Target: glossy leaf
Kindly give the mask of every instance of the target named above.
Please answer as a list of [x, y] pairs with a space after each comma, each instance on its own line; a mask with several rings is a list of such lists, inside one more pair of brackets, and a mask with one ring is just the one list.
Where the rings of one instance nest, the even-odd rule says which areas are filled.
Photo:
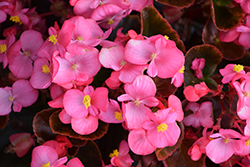
[[189, 7], [191, 5], [196, 1], [194, 0], [156, 0], [156, 1], [166, 5], [177, 7], [181, 7], [181, 8], [185, 7]]
[[58, 112], [53, 113], [50, 118], [50, 125], [53, 132], [62, 135], [67, 136], [73, 138], [84, 140], [93, 140], [101, 138], [107, 131], [108, 129], [108, 124], [103, 122], [99, 120], [99, 125], [97, 130], [93, 133], [89, 135], [82, 135], [78, 134], [72, 129], [70, 124], [63, 124], [60, 120], [58, 116], [58, 115], [60, 111], [56, 111]]
[[57, 134], [53, 133], [50, 127], [49, 122], [49, 118], [53, 112], [54, 113], [56, 110], [57, 109], [48, 108], [50, 109], [45, 109], [36, 114], [33, 120], [33, 130], [38, 139], [41, 143], [45, 143], [43, 142], [50, 140], [55, 139], [55, 138]]
[[241, 21], [243, 13], [244, 13], [240, 6], [233, 7], [223, 6], [221, 5], [220, 0], [209, 0], [211, 1], [212, 15], [213, 20], [216, 26], [219, 30], [228, 30], [233, 28], [234, 27]]
[[81, 160], [82, 164], [86, 167], [102, 167], [102, 157], [100, 153], [100, 151], [98, 147], [94, 141], [89, 140], [85, 146], [80, 148], [78, 152], [77, 157]]
[[219, 39], [219, 33], [218, 29], [214, 26], [214, 24], [211, 19], [209, 19], [205, 26], [203, 30], [202, 38], [204, 43], [206, 44], [210, 44], [214, 45], [220, 50], [223, 55], [223, 59], [224, 58], [228, 60], [236, 60], [242, 58], [244, 55], [245, 49], [243, 46], [235, 44], [234, 42], [221, 42]]
[[167, 20], [163, 18], [160, 14], [155, 8], [155, 7], [151, 5], [146, 7], [141, 10], [141, 22], [142, 24], [141, 29], [142, 35], [149, 37], [155, 35], [159, 34], [163, 35], [167, 35], [171, 41], [172, 40], [175, 41], [176, 44], [178, 48], [184, 52], [185, 52], [185, 47], [183, 43], [178, 35], [175, 30], [173, 30], [171, 26], [167, 21]]
[[9, 115], [4, 115], [6, 116], [0, 116], [0, 129], [3, 129], [7, 124], [9, 119]]
[[193, 161], [187, 153], [189, 148], [191, 147], [194, 142], [194, 140], [192, 139], [190, 139], [186, 138], [188, 139], [183, 139], [180, 148], [175, 151], [172, 155], [165, 159], [163, 163], [166, 165], [164, 166], [173, 167], [200, 167], [205, 166], [205, 159], [206, 157], [204, 153], [201, 158], [197, 161]]
[[164, 79], [157, 77], [153, 78], [153, 79], [156, 85], [157, 89], [157, 94], [159, 94], [163, 97], [167, 97], [171, 95], [172, 94], [174, 94], [177, 89], [174, 85], [171, 84], [171, 79]]
[[[73, 146], [72, 148], [68, 148], [67, 153], [68, 151], [68, 155], [72, 157], [76, 156], [79, 150], [79, 147], [75, 147]], [[87, 144], [87, 141], [86, 142]]]
[[179, 148], [181, 144], [184, 137], [184, 126], [182, 122], [179, 122], [177, 123], [181, 130], [181, 133], [179, 138], [177, 142], [174, 146], [162, 148], [157, 148], [155, 151], [156, 156], [158, 160], [163, 160], [167, 158], [168, 157]]
[[203, 77], [205, 78], [210, 76], [214, 71], [219, 63], [221, 62], [222, 58], [222, 54], [215, 46], [207, 44], [203, 44], [205, 45], [200, 45], [192, 47], [186, 54], [185, 57], [185, 65], [184, 80], [185, 86], [189, 85], [193, 85], [201, 82], [200, 81], [200, 80], [194, 76], [193, 70], [191, 69], [192, 61], [196, 58], [204, 58], [205, 60], [205, 66], [203, 70], [202, 69]]

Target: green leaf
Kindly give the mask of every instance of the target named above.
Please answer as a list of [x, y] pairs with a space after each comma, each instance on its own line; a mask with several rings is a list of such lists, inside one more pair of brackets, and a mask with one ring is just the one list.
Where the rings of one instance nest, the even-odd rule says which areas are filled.
[[193, 47], [186, 53], [185, 58], [185, 65], [184, 80], [185, 86], [189, 85], [193, 85], [197, 83], [200, 83], [200, 80], [194, 76], [193, 70], [191, 69], [192, 61], [196, 58], [204, 58], [205, 60], [205, 66], [203, 70], [202, 69], [203, 76], [204, 78], [208, 77], [213, 73], [217, 66], [221, 61], [222, 59], [222, 54], [215, 46], [207, 44], [203, 44], [205, 45], [198, 45]]
[[243, 46], [235, 44], [234, 42], [221, 42], [219, 39], [219, 32], [217, 28], [215, 26], [211, 19], [210, 18], [204, 27], [202, 37], [204, 43], [207, 44], [211, 44], [215, 46], [220, 50], [223, 55], [223, 59], [224, 58], [228, 60], [237, 60], [243, 57], [245, 52], [245, 48]]
[[210, 0], [211, 2], [212, 14], [212, 18], [216, 26], [219, 30], [229, 30], [237, 26], [237, 25], [241, 20], [244, 13], [240, 6], [233, 7], [221, 6], [220, 1], [221, 0]]
[[164, 35], [162, 36], [166, 35], [170, 38], [168, 39], [175, 41], [176, 44], [178, 48], [184, 52], [185, 52], [185, 47], [183, 43], [175, 30], [173, 30], [171, 26], [167, 21], [167, 20], [163, 18], [160, 14], [155, 8], [154, 6], [150, 5], [141, 10], [141, 14], [142, 30], [141, 29], [142, 35], [143, 35], [148, 37], [159, 34]]
[[177, 7], [182, 7], [180, 8], [187, 7], [188, 7], [192, 5], [195, 1], [196, 0], [156, 0], [156, 1], [166, 5]]
[[0, 116], [0, 129], [3, 129], [7, 124], [9, 119], [9, 115], [3, 115], [5, 116]]
[[85, 146], [80, 148], [77, 155], [75, 156], [77, 157], [81, 160], [82, 164], [86, 167], [102, 167], [102, 157], [100, 153], [99, 149], [95, 142], [89, 140]]
[[50, 108], [49, 109], [45, 109], [36, 114], [33, 120], [33, 130], [38, 139], [41, 143], [44, 143], [46, 141], [55, 139], [55, 138], [57, 134], [53, 133], [50, 127], [49, 122], [49, 118], [53, 112], [54, 113], [56, 110], [57, 109]]
[[191, 147], [195, 140], [194, 139], [186, 138], [188, 139], [183, 139], [181, 145], [179, 149], [175, 151], [172, 155], [165, 159], [163, 163], [165, 163], [165, 166], [172, 167], [200, 167], [205, 166], [205, 159], [206, 157], [204, 153], [201, 158], [197, 161], [193, 161], [187, 153], [188, 153], [188, 149]]
[[155, 151], [156, 156], [158, 160], [163, 160], [170, 156], [174, 151], [175, 153], [175, 149], [176, 151], [180, 146], [184, 137], [184, 126], [182, 122], [179, 122], [177, 123], [181, 130], [181, 133], [179, 138], [176, 144], [175, 145], [170, 147], [170, 146], [163, 148], [157, 148]]
[[99, 125], [97, 130], [91, 134], [87, 135], [82, 135], [78, 134], [73, 130], [72, 129], [70, 124], [63, 124], [60, 120], [58, 116], [60, 112], [60, 110], [52, 114], [50, 118], [49, 119], [50, 126], [53, 132], [62, 135], [67, 136], [73, 138], [84, 140], [93, 140], [101, 138], [107, 132], [108, 128], [108, 124], [103, 122], [99, 120]]

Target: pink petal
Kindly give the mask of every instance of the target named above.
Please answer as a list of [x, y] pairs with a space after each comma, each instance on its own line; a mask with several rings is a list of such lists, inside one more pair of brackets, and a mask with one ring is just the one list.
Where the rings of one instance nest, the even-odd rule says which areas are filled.
[[119, 77], [120, 73], [121, 72], [113, 71], [111, 74], [111, 75], [105, 82], [107, 86], [111, 89], [116, 89], [120, 86], [121, 82], [118, 77]]
[[77, 133], [83, 135], [87, 135], [92, 133], [97, 130], [98, 126], [98, 117], [90, 115], [89, 116], [82, 118], [78, 119], [74, 118], [72, 118], [71, 123], [72, 129]]
[[170, 107], [172, 112], [173, 112], [173, 111], [177, 113], [177, 118], [176, 120], [180, 122], [181, 121], [183, 120], [184, 114], [183, 110], [182, 109], [182, 104], [179, 98], [174, 95], [170, 95], [168, 99], [168, 107]]
[[10, 95], [9, 92], [8, 92], [2, 88], [0, 88], [0, 99], [1, 103], [0, 108], [0, 115], [3, 116], [9, 114], [11, 111], [11, 107], [12, 103], [9, 99]]
[[84, 97], [84, 93], [77, 89], [72, 89], [65, 92], [63, 99], [64, 109], [66, 110], [67, 114], [71, 116], [72, 117], [77, 118], [79, 119], [87, 116], [88, 114], [88, 110], [85, 106], [83, 102]]
[[192, 86], [189, 86], [185, 87], [185, 88], [183, 92], [185, 96], [185, 97], [188, 101], [195, 102], [199, 100], [200, 98], [200, 96], [196, 94], [196, 91], [194, 87]]
[[146, 134], [145, 130], [141, 129], [135, 129], [131, 131], [130, 132], [128, 136], [128, 143], [130, 148], [135, 154], [142, 155], [147, 155], [153, 153], [155, 151], [156, 147], [153, 146], [148, 140], [146, 136]]
[[136, 65], [129, 63], [128, 63], [124, 65], [120, 72], [119, 79], [121, 81], [124, 83], [132, 83], [137, 76], [142, 75], [143, 75], [143, 70], [147, 68], [147, 65]]
[[91, 104], [97, 108], [105, 112], [108, 106], [108, 89], [103, 87], [98, 87], [98, 89], [97, 87], [91, 97]]
[[157, 67], [155, 60], [153, 59], [150, 63], [148, 67], [147, 74], [152, 77], [155, 77], [158, 73], [158, 67], [157, 69], [158, 65]]
[[57, 38], [59, 44], [60, 43], [65, 49], [68, 46], [71, 40], [72, 34], [75, 28], [75, 25], [71, 22], [69, 20], [65, 20], [63, 24], [61, 29], [59, 30]]
[[62, 123], [66, 124], [70, 124], [71, 122], [71, 118], [73, 118], [69, 115], [67, 113], [64, 108], [59, 114], [59, 118]]
[[0, 11], [0, 23], [4, 22], [5, 21], [7, 17], [6, 13], [1, 10]]
[[72, 159], [67, 163], [67, 167], [84, 167], [81, 161], [76, 157]]

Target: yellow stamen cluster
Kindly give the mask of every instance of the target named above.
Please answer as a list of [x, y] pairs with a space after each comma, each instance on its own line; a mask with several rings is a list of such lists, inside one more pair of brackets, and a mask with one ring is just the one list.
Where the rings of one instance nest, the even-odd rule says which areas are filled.
[[7, 45], [5, 44], [2, 45], [1, 43], [0, 48], [0, 53], [2, 53], [6, 51], [7, 49]]
[[50, 162], [47, 163], [41, 166], [44, 167], [51, 167], [50, 164]]
[[12, 102], [14, 99], [12, 96], [9, 96], [9, 100]]
[[84, 38], [80, 36], [79, 36], [76, 38], [80, 41], [83, 41]]
[[166, 34], [164, 37], [165, 39], [169, 40], [169, 38]]
[[245, 142], [245, 146], [249, 146], [250, 144], [250, 139], [249, 139]]
[[120, 65], [123, 66], [127, 63], [125, 61], [121, 61]]
[[134, 103], [137, 104], [135, 105], [139, 107], [140, 105], [140, 101], [139, 100], [135, 100]]
[[245, 97], [249, 97], [249, 92], [247, 91], [245, 91], [244, 94]]
[[231, 141], [227, 138], [223, 139], [223, 140], [225, 143], [226, 144], [230, 142]]
[[110, 19], [108, 22], [108, 25], [110, 25], [114, 23], [114, 20]]
[[167, 130], [168, 129], [168, 125], [165, 123], [163, 123], [157, 126], [157, 131], [159, 132], [163, 132]]
[[151, 59], [153, 59], [158, 55], [156, 53], [152, 53], [151, 55]]
[[73, 70], [76, 70], [77, 69], [77, 65], [75, 64], [73, 64], [72, 67]]
[[12, 22], [19, 23], [20, 26], [22, 23], [20, 20], [19, 16], [15, 15], [17, 16], [11, 16], [10, 19]]
[[83, 99], [83, 104], [84, 104], [86, 109], [88, 109], [89, 106], [90, 108], [91, 103], [91, 99], [89, 95], [85, 95]]
[[49, 74], [50, 70], [47, 64], [44, 64], [42, 67], [42, 72], [46, 74]]
[[237, 66], [235, 63], [233, 70], [237, 72], [237, 73], [243, 70], [244, 68], [244, 66], [239, 64]]
[[110, 153], [109, 156], [111, 158], [115, 156], [117, 157], [119, 154], [118, 150], [116, 149], [112, 151], [114, 152], [112, 153]]
[[119, 122], [122, 118], [122, 113], [117, 111], [115, 113], [114, 111], [115, 120], [116, 118]]
[[57, 43], [57, 35], [52, 35], [50, 36], [49, 37], [49, 41], [50, 41], [55, 44]]
[[185, 67], [184, 65], [179, 71], [179, 73], [184, 73]]
[[24, 53], [26, 56], [30, 56], [30, 52], [29, 51], [25, 51]]

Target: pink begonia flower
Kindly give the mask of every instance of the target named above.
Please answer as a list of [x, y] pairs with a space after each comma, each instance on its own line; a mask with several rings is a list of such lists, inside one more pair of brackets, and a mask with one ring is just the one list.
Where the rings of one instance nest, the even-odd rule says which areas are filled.
[[[237, 73], [245, 74], [244, 67], [244, 66], [237, 64], [239, 65], [235, 64], [230, 64], [226, 65], [224, 69], [220, 69], [219, 71], [220, 73], [223, 77], [221, 82], [224, 84], [228, 83], [235, 77]], [[240, 78], [238, 78], [233, 79], [236, 80]]]
[[179, 98], [174, 95], [170, 95], [168, 99], [168, 107], [172, 110], [169, 112], [176, 112], [177, 116], [176, 120], [180, 122], [183, 120], [184, 114], [182, 107], [182, 104]]
[[103, 121], [103, 122], [110, 123], [120, 123], [124, 122], [122, 110], [121, 110], [119, 105], [117, 101], [110, 99], [110, 101], [107, 108], [106, 112], [100, 111], [100, 114], [98, 115], [99, 119]]
[[123, 101], [130, 101], [123, 106], [125, 106], [123, 111], [124, 113], [124, 118], [128, 128], [132, 129], [136, 129], [141, 127], [143, 123], [144, 122], [149, 120], [148, 115], [147, 117], [146, 113], [151, 111], [149, 107], [153, 107], [158, 105], [158, 99], [155, 98], [156, 88], [154, 81], [149, 77], [145, 75], [139, 75], [141, 76], [137, 76], [133, 82], [133, 83], [129, 84], [129, 83], [125, 84], [124, 89], [126, 93], [118, 97], [118, 101], [122, 102]]
[[49, 146], [46, 146], [42, 145], [34, 148], [32, 154], [31, 167], [40, 167], [44, 166], [57, 167], [62, 167], [60, 166], [67, 162], [67, 157], [65, 156], [59, 159], [58, 158], [58, 154], [55, 149]]
[[250, 11], [250, 1], [248, 0], [234, 0], [235, 2], [240, 3], [241, 8], [245, 11], [244, 12], [248, 13], [249, 15]]
[[13, 45], [15, 46], [11, 45], [15, 42], [15, 37], [14, 35], [10, 35], [10, 37], [5, 39], [6, 40], [0, 40], [0, 62], [3, 62], [3, 68], [7, 68], [6, 67], [8, 64], [8, 60], [10, 57], [14, 57], [11, 55], [13, 55], [19, 52], [20, 51], [20, 47], [17, 45]]
[[241, 140], [240, 138], [241, 144], [241, 146], [239, 150], [236, 150], [234, 154], [236, 155], [245, 156], [249, 154], [250, 154], [250, 136], [245, 135], [247, 136], [242, 136]]
[[205, 66], [205, 59], [203, 58], [198, 58], [200, 59], [195, 58], [192, 62], [192, 64], [190, 68], [193, 70], [194, 70], [194, 75], [199, 79], [203, 78], [203, 76], [202, 71]]
[[89, 50], [84, 54], [76, 55], [72, 55], [72, 54], [67, 52], [64, 56], [65, 57], [58, 56], [56, 51], [53, 57], [53, 69], [52, 82], [53, 82], [68, 89], [74, 86], [74, 84], [78, 85], [82, 85], [87, 82], [91, 78], [95, 76], [100, 69], [101, 65], [98, 59], [98, 50], [94, 48], [90, 50]]
[[239, 98], [239, 102], [240, 102], [242, 106], [241, 107], [245, 105], [248, 107], [250, 107], [250, 81], [246, 80], [244, 80], [240, 83], [236, 81], [233, 84], [233, 85], [235, 88], [237, 92]]
[[208, 137], [207, 128], [204, 128], [203, 133], [202, 131], [203, 136], [194, 142], [193, 145], [189, 148], [188, 153], [193, 161], [198, 161], [201, 157], [203, 153], [206, 153], [206, 147], [207, 145], [210, 141]]
[[38, 57], [44, 58], [45, 56], [50, 62], [51, 60], [51, 58], [54, 52], [57, 50], [59, 51], [60, 55], [64, 55], [66, 52], [66, 47], [70, 44], [73, 31], [74, 31], [75, 27], [74, 23], [68, 20], [65, 20], [63, 24], [60, 30], [56, 21], [54, 27], [50, 27], [48, 31], [49, 31], [49, 36], [40, 48], [37, 53]]
[[185, 87], [183, 92], [185, 96], [185, 98], [189, 101], [194, 102], [198, 101], [201, 97], [205, 96], [206, 94], [210, 92], [210, 90], [205, 83], [206, 82], [201, 82], [200, 84], [196, 84], [194, 87], [190, 85], [186, 87]]
[[[175, 42], [171, 40], [167, 40], [166, 38], [161, 35], [157, 35], [149, 38], [145, 40], [130, 39], [127, 44], [126, 44], [124, 53], [125, 57], [129, 62], [140, 65], [144, 65], [150, 62], [148, 68], [147, 72], [149, 76], [153, 77], [157, 76], [161, 78], [167, 78], [174, 77], [175, 74], [183, 67], [184, 63], [184, 56], [182, 52], [176, 47]], [[133, 56], [136, 55], [138, 56]]]
[[183, 123], [187, 126], [191, 126], [191, 125], [196, 128], [200, 127], [198, 126], [208, 127], [206, 128], [211, 128], [213, 125], [213, 120], [211, 116], [213, 109], [212, 102], [208, 101], [202, 103], [201, 104], [193, 102], [189, 102], [186, 107], [185, 109], [186, 111], [190, 110], [193, 111], [193, 114], [191, 114], [184, 118]]
[[24, 24], [24, 25], [28, 25], [28, 22], [29, 20], [26, 14], [28, 12], [29, 8], [23, 8], [22, 3], [21, 1], [17, 0], [16, 0], [14, 6], [15, 7], [11, 10], [6, 10], [6, 14], [7, 13], [11, 16], [10, 19], [12, 22], [19, 23], [19, 25]]
[[120, 45], [117, 45], [112, 47], [106, 48], [102, 48], [100, 52], [99, 57], [100, 62], [103, 66], [107, 68], [111, 68], [116, 71], [119, 71], [119, 75], [118, 77], [121, 82], [126, 83], [132, 83], [135, 78], [139, 75], [141, 75], [143, 74], [143, 70], [148, 66], [146, 65], [136, 65], [129, 62], [124, 58], [124, 47]]
[[140, 12], [141, 12], [141, 9], [146, 6], [151, 5], [153, 5], [153, 0], [125, 0], [130, 3], [130, 7], [129, 8], [130, 10], [134, 10]]
[[20, 48], [22, 49], [22, 53], [21, 50], [18, 54], [14, 55], [13, 59], [9, 60], [9, 68], [12, 73], [18, 78], [23, 79], [28, 79], [31, 75], [33, 68], [33, 61], [37, 59], [38, 58], [36, 54], [36, 53], [38, 50], [42, 45], [44, 41], [43, 40], [42, 35], [40, 32], [33, 30], [25, 30], [20, 37]]
[[9, 138], [9, 139], [11, 143], [11, 147], [16, 153], [18, 157], [22, 157], [28, 152], [32, 145], [34, 146], [35, 144], [34, 137], [33, 137], [28, 133], [18, 133], [11, 135]]
[[95, 131], [98, 127], [98, 119], [97, 115], [99, 114], [99, 110], [101, 110], [105, 112], [108, 106], [108, 91], [106, 88], [100, 87], [95, 89], [91, 86], [86, 86], [83, 91], [83, 92], [77, 89], [72, 89], [67, 91], [64, 95], [63, 100], [64, 108], [68, 115], [72, 117], [71, 120], [71, 125], [73, 130], [79, 134], [84, 135], [89, 134]]
[[129, 154], [129, 148], [128, 143], [124, 140], [122, 140], [119, 146], [119, 147], [118, 151], [117, 149], [113, 150], [113, 153], [109, 153], [111, 154], [109, 155], [111, 159], [110, 161], [113, 166], [122, 167], [130, 167], [134, 161], [131, 158]]
[[128, 139], [128, 143], [129, 147], [135, 154], [142, 155], [147, 155], [153, 153], [155, 151], [156, 147], [151, 144], [147, 138], [146, 134], [146, 130], [145, 130], [141, 128], [139, 129], [134, 129], [129, 132]]
[[183, 67], [173, 76], [171, 80], [171, 85], [172, 83], [175, 87], [179, 87], [183, 84], [184, 80], [184, 74], [185, 66], [181, 66]]
[[73, 158], [69, 161], [68, 161], [66, 166], [69, 167], [84, 167], [84, 166], [80, 160], [76, 157], [74, 158]]
[[[239, 37], [238, 36], [237, 42], [241, 45], [245, 47], [250, 48], [250, 44], [249, 44], [248, 40], [250, 36], [250, 15], [249, 15], [247, 16], [246, 17], [246, 24], [244, 25], [238, 26], [236, 29], [237, 32], [240, 32]], [[249, 2], [248, 3], [249, 5]]]
[[51, 66], [48, 60], [44, 58], [40, 58], [34, 61], [34, 65], [32, 73], [30, 78], [30, 82], [32, 86], [36, 89], [44, 89], [48, 88], [51, 84], [52, 80], [52, 71]]
[[110, 28], [115, 29], [116, 25], [117, 26], [121, 19], [127, 15], [126, 10], [123, 9], [116, 5], [112, 4], [104, 4], [99, 6], [92, 12], [92, 13], [90, 18], [96, 20], [102, 28], [108, 29]]
[[238, 140], [243, 136], [237, 132], [233, 130], [229, 129], [220, 129], [218, 133], [213, 134], [208, 137], [213, 138], [207, 145], [206, 148], [206, 153], [207, 155], [213, 162], [218, 164], [228, 160], [236, 151], [241, 149], [241, 140]]
[[148, 115], [151, 120], [152, 121], [145, 121], [142, 126], [146, 131], [147, 129], [146, 135], [148, 140], [153, 146], [158, 148], [162, 148], [175, 145], [180, 135], [181, 131], [176, 122], [177, 113], [175, 112], [171, 112], [171, 108], [166, 108], [168, 109], [159, 110], [155, 113], [148, 113]]
[[56, 135], [56, 140], [51, 140], [47, 141], [42, 145], [44, 146], [48, 146], [52, 148], [54, 148], [54, 150], [58, 153], [58, 157], [60, 158], [66, 156], [67, 154], [67, 149], [72, 147], [73, 146], [69, 140], [66, 136], [62, 136], [58, 135], [57, 137]]
[[23, 107], [27, 107], [31, 105], [37, 100], [38, 96], [38, 90], [35, 90], [28, 81], [24, 80], [18, 80], [12, 85], [12, 89], [11, 87], [0, 88], [0, 102], [1, 100], [0, 109], [0, 114], [1, 116], [9, 114], [11, 111], [11, 107], [13, 103], [13, 110], [16, 112], [20, 112], [22, 108]]

